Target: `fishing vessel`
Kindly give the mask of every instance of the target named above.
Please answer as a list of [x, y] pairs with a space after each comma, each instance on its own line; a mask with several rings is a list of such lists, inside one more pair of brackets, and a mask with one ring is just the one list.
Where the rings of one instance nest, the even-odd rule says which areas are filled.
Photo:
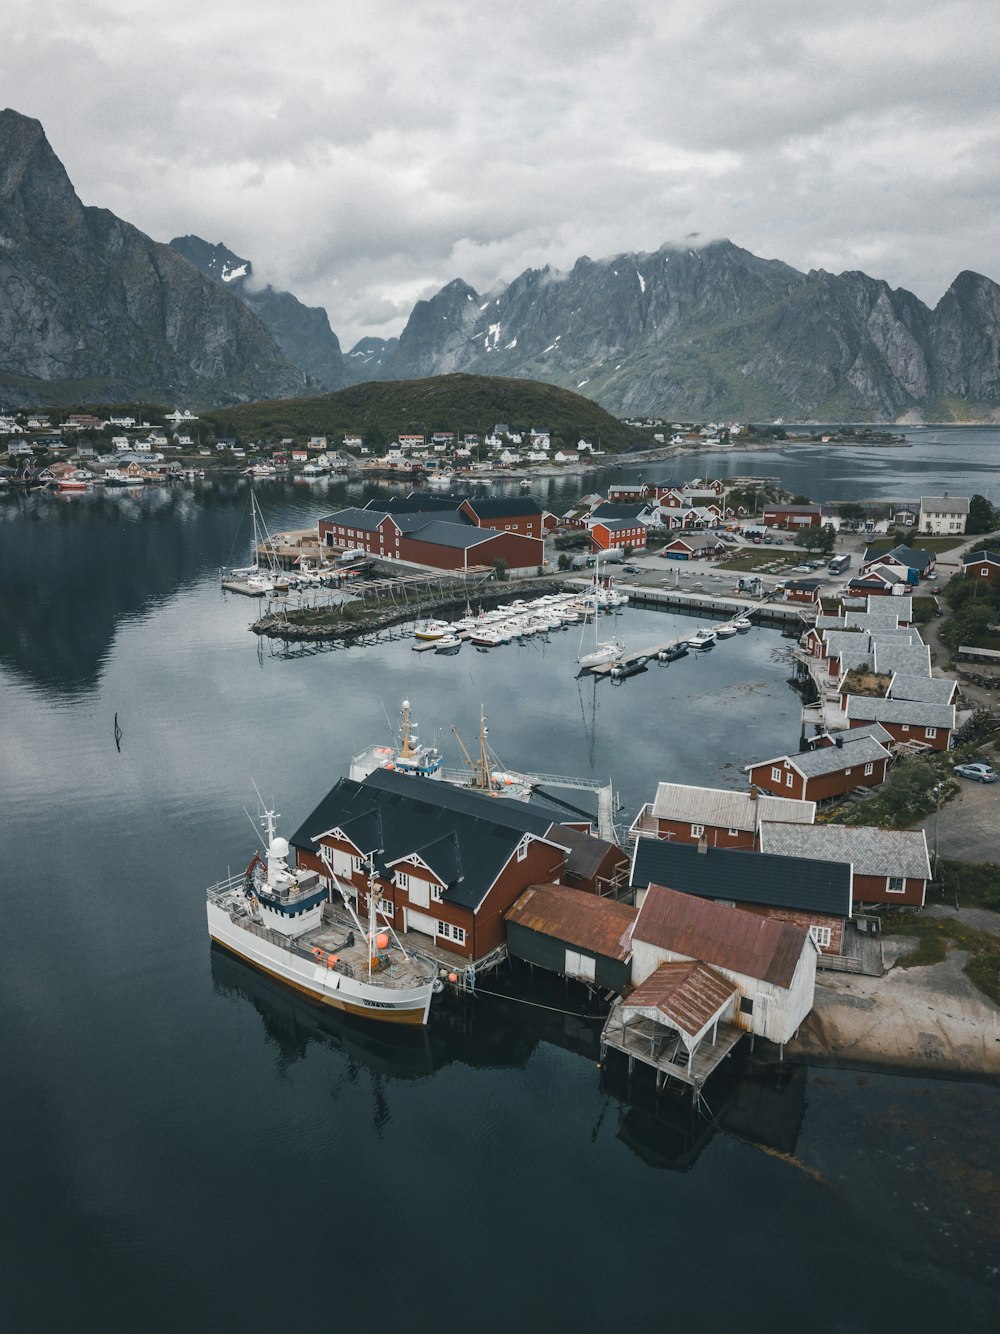
[[401, 704], [399, 733], [396, 746], [372, 745], [352, 758], [349, 774], [351, 780], [361, 782], [378, 768], [392, 769], [417, 777], [440, 779], [442, 775], [443, 756], [436, 746], [421, 744], [417, 734], [417, 725], [412, 720], [409, 700], [404, 699]]
[[[384, 1022], [426, 1025], [433, 992], [440, 987], [436, 965], [405, 950], [388, 920], [378, 920], [374, 857], [368, 859], [368, 917], [362, 922], [332, 868], [328, 868], [330, 890], [315, 871], [290, 868], [288, 842], [276, 834], [276, 814], [269, 809], [261, 819], [267, 835], [266, 860], [255, 853], [245, 873], [217, 883], [207, 890], [207, 916], [210, 939], [241, 959], [325, 1006]], [[342, 900], [343, 909], [334, 907], [333, 892]]]

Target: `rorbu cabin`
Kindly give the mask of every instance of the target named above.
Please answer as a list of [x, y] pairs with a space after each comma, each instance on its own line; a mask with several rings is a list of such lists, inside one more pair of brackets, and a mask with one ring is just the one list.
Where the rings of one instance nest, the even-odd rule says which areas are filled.
[[630, 981], [631, 929], [636, 917], [636, 909], [630, 905], [555, 884], [540, 884], [529, 887], [507, 913], [507, 947], [511, 956], [552, 972], [619, 993], [627, 988]]

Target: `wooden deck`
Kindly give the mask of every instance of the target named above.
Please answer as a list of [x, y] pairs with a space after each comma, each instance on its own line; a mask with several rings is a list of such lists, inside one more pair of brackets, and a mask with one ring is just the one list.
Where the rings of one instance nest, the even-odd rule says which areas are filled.
[[745, 1030], [732, 1023], [720, 1022], [715, 1043], [703, 1038], [689, 1063], [686, 1051], [676, 1031], [664, 1024], [659, 1024], [645, 1018], [633, 1018], [622, 1028], [622, 1000], [615, 1000], [601, 1035], [602, 1062], [608, 1049], [619, 1051], [628, 1058], [630, 1074], [636, 1061], [649, 1066], [656, 1071], [657, 1091], [670, 1080], [676, 1080], [692, 1089], [697, 1097], [705, 1082], [745, 1034]]

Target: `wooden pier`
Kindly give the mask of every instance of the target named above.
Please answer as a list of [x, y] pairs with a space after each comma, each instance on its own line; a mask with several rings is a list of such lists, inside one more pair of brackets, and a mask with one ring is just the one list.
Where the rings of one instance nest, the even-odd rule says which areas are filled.
[[745, 1030], [732, 1023], [720, 1021], [714, 1034], [714, 1041], [702, 1040], [689, 1057], [678, 1031], [644, 1017], [634, 1017], [625, 1022], [623, 1018], [623, 1002], [619, 999], [614, 1002], [601, 1034], [601, 1059], [603, 1064], [607, 1050], [615, 1050], [627, 1056], [629, 1075], [637, 1062], [649, 1066], [656, 1072], [656, 1087], [658, 1092], [672, 1079], [692, 1089], [697, 1100], [705, 1082], [746, 1034]]

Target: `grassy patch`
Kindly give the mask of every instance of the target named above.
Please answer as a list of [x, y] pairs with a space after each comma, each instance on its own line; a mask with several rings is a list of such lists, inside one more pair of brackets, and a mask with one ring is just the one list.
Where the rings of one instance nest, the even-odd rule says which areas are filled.
[[903, 968], [927, 966], [943, 961], [952, 946], [969, 952], [970, 958], [963, 971], [976, 988], [996, 1004], [1000, 1004], [1000, 938], [964, 925], [955, 919], [930, 917], [916, 912], [910, 912], [888, 917], [883, 924], [886, 935], [901, 935], [918, 939], [917, 948], [898, 959], [896, 966]]
[[[964, 534], [951, 536], [924, 536], [913, 533], [908, 535], [907, 545], [916, 550], [928, 550], [940, 553], [949, 551], [963, 545], [968, 539]], [[894, 539], [886, 538], [879, 538], [869, 544], [867, 548], [869, 552], [889, 551], [896, 543]]]
[[974, 906], [1000, 912], [1000, 866], [993, 863], [973, 863], [952, 859], [941, 858], [937, 869], [936, 880], [940, 883], [943, 897], [948, 902], [958, 901], [961, 906]]

